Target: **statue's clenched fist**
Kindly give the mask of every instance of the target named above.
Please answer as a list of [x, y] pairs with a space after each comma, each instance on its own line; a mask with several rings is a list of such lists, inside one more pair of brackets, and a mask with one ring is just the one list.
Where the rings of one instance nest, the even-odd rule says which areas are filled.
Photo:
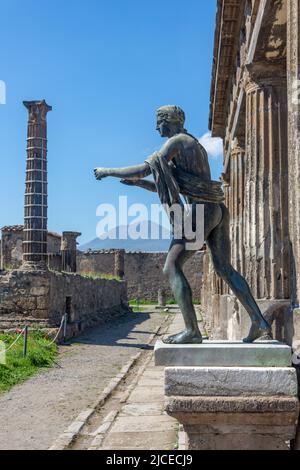
[[100, 181], [101, 180], [107, 176], [108, 176], [107, 174], [107, 170], [104, 168], [95, 168], [94, 171], [95, 178]]

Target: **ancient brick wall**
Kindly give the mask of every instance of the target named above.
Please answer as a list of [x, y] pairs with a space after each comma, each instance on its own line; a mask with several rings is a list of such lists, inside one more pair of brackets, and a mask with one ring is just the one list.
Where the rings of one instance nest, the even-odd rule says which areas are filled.
[[6, 268], [17, 268], [21, 265], [22, 261], [23, 252], [22, 248], [23, 238], [23, 231], [17, 231], [13, 232], [2, 232], [1, 251], [1, 267]]
[[32, 272], [18, 271], [12, 271], [6, 274], [0, 274], [0, 329], [27, 325], [36, 325], [54, 327], [59, 326], [64, 313], [68, 313], [69, 322], [68, 326], [69, 336], [76, 334], [91, 326], [103, 323], [128, 311], [126, 283], [117, 281], [85, 278], [79, 275], [62, 273], [36, 271]]
[[47, 241], [47, 247], [48, 253], [55, 254], [56, 254], [60, 253], [61, 247], [61, 236], [48, 232]]
[[81, 273], [90, 273], [88, 272], [111, 275], [114, 275], [115, 257], [115, 251], [104, 252], [100, 251], [101, 252], [95, 252], [79, 253], [77, 258], [78, 266], [78, 271]]
[[[2, 231], [2, 240], [0, 240], [0, 269], [17, 269], [22, 265], [24, 233], [22, 226], [16, 226], [13, 230], [6, 231]], [[48, 258], [48, 265], [49, 269], [57, 271], [62, 271], [61, 242], [61, 236], [53, 232], [48, 232], [47, 240]], [[20, 229], [16, 228], [20, 227]]]
[[[144, 300], [157, 301], [158, 295], [158, 290], [163, 288], [166, 292], [167, 299], [173, 299], [167, 278], [163, 275], [163, 269], [167, 255], [166, 253], [142, 253], [125, 253], [125, 278], [128, 288], [128, 299], [134, 299], [139, 298]], [[82, 253], [78, 255], [78, 266], [79, 272], [93, 272], [105, 275], [114, 275], [115, 263], [115, 251], [107, 252], [97, 251], [99, 252], [92, 252]], [[202, 263], [202, 253], [199, 252], [189, 259], [184, 267], [184, 271], [192, 287], [194, 299], [198, 301], [201, 297]]]

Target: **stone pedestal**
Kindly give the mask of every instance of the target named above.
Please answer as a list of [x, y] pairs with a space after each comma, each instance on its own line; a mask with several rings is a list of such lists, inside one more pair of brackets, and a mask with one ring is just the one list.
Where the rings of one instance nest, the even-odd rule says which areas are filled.
[[[165, 365], [165, 384], [166, 412], [182, 424], [186, 437], [186, 450], [289, 450], [291, 441], [295, 438], [299, 411], [299, 402], [297, 396], [298, 387], [296, 370], [291, 366], [291, 350], [288, 346], [275, 342], [267, 342], [245, 345], [241, 343], [206, 342], [202, 345], [194, 345], [178, 346], [157, 344], [155, 352], [156, 365]], [[189, 361], [193, 366], [186, 366]]]
[[276, 341], [264, 341], [253, 344], [246, 344], [239, 341], [234, 342], [222, 341], [205, 341], [200, 345], [175, 345], [165, 344], [159, 341], [155, 347], [155, 364], [158, 366], [185, 366], [214, 367], [291, 367], [291, 348]]

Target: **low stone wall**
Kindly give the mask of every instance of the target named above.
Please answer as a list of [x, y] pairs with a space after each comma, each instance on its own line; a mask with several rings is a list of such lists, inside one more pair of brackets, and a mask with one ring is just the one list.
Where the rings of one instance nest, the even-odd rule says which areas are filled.
[[127, 299], [126, 283], [112, 280], [93, 279], [85, 278], [79, 275], [62, 273], [37, 271], [33, 272], [19, 271], [12, 271], [8, 273], [0, 274], [0, 329], [20, 326], [27, 324], [48, 327], [59, 327], [63, 314], [68, 313], [68, 336], [73, 336], [89, 327], [106, 322], [129, 311]]
[[[165, 290], [167, 299], [172, 299], [173, 297], [167, 278], [163, 273], [163, 269], [167, 258], [167, 253], [125, 253], [124, 265], [125, 279], [127, 281], [128, 295], [129, 300], [138, 298], [156, 302], [158, 298], [158, 292], [161, 288]], [[115, 251], [105, 252], [100, 251], [82, 253], [78, 255], [78, 268], [79, 272], [94, 272], [105, 275], [114, 275], [115, 271]], [[186, 262], [184, 269], [185, 274], [191, 285], [194, 299], [197, 300], [201, 299], [202, 264], [203, 252], [198, 252]]]

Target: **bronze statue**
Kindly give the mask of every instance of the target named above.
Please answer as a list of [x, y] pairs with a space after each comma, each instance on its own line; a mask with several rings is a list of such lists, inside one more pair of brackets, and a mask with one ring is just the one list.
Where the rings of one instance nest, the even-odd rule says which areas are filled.
[[[184, 196], [192, 208], [192, 217], [195, 217], [195, 210], [198, 203], [204, 204], [205, 239], [210, 251], [216, 273], [225, 281], [249, 314], [252, 324], [248, 337], [243, 340], [247, 343], [251, 343], [262, 337], [272, 338], [271, 328], [263, 316], [251, 293], [250, 289], [246, 281], [230, 264], [229, 213], [223, 202], [223, 193], [221, 183], [211, 181], [211, 175], [207, 153], [196, 138], [191, 135], [184, 129], [185, 117], [184, 111], [177, 106], [163, 106], [157, 112], [157, 129], [161, 136], [167, 139], [161, 150], [153, 155], [140, 165], [114, 169], [96, 168], [94, 171], [97, 181], [109, 176], [120, 178], [123, 184], [137, 186], [153, 192], [158, 192], [161, 202], [170, 207], [173, 203], [182, 204], [180, 195]], [[186, 328], [182, 333], [168, 337], [164, 342], [175, 344], [197, 344], [202, 343], [202, 336], [200, 332], [192, 299], [192, 294], [190, 286], [183, 272], [183, 265], [195, 252], [187, 249], [187, 240], [184, 236], [179, 239], [173, 237], [164, 269], [164, 273], [168, 276], [172, 291], [182, 313]], [[143, 179], [152, 174], [154, 178], [154, 182]]]

